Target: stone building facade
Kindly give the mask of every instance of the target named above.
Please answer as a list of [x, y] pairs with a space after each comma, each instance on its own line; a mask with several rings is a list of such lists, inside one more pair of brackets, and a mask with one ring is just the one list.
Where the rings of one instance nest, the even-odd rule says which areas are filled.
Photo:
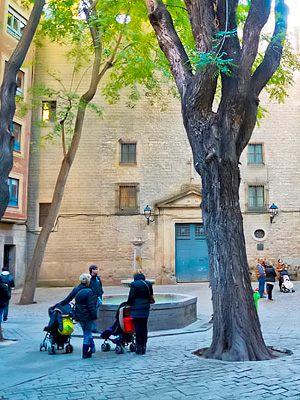
[[[104, 117], [100, 118], [89, 109], [86, 114], [81, 143], [68, 179], [59, 215], [49, 240], [40, 275], [40, 285], [72, 285], [78, 283], [78, 276], [92, 264], [98, 264], [104, 285], [120, 284], [121, 280], [132, 277], [134, 265], [142, 265], [147, 276], [154, 278], [158, 284], [208, 280], [208, 257], [201, 210], [201, 179], [193, 169], [192, 154], [182, 122], [179, 102], [173, 98], [168, 98], [168, 109], [161, 113], [159, 105], [150, 105], [148, 99], [141, 99], [134, 109], [126, 108], [126, 95], [115, 105], [109, 105], [102, 99], [101, 85], [93, 102], [103, 109]], [[290, 96], [284, 104], [268, 103], [266, 96], [262, 95], [261, 104], [270, 111], [254, 133], [241, 158], [241, 182], [240, 197], [249, 265], [253, 267], [256, 258], [263, 256], [274, 262], [281, 256], [295, 272], [300, 264], [300, 196], [299, 185], [300, 163], [299, 137], [300, 125], [300, 76], [296, 75], [296, 85], [289, 90]], [[16, 123], [22, 126], [21, 151], [15, 151], [12, 179], [19, 179], [18, 206], [9, 206], [0, 226], [0, 256], [4, 262], [9, 261], [18, 285], [23, 282], [26, 265], [30, 262], [37, 237], [51, 201], [55, 183], [62, 159], [62, 152], [59, 139], [42, 147], [34, 145], [53, 128], [52, 116], [60, 109], [60, 99], [44, 97], [39, 107], [23, 119], [16, 113]], [[65, 59], [66, 48], [45, 42], [43, 47], [38, 49], [33, 72], [32, 67], [24, 68], [24, 96], [34, 74], [34, 84], [43, 84], [58, 90], [61, 84], [48, 73], [53, 70], [67, 88], [71, 85], [72, 65]], [[24, 11], [13, 1], [4, 0], [0, 8], [2, 27], [0, 34], [1, 63], [0, 73], [3, 74], [4, 63], [18, 40], [7, 29], [9, 6], [19, 15]], [[83, 77], [79, 74], [73, 81], [73, 88], [80, 82], [78, 93], [82, 93], [87, 86], [89, 77], [87, 72]], [[278, 208], [278, 215], [270, 222], [269, 207], [274, 202]], [[31, 134], [29, 181], [27, 185], [29, 134]], [[31, 65], [34, 55], [33, 47], [24, 65]], [[152, 213], [147, 221], [144, 214], [145, 206], [150, 206]], [[142, 257], [142, 261], [133, 258], [138, 255]], [[137, 243], [142, 243], [142, 248], [137, 248]]]
[[[13, 121], [13, 128], [15, 139], [13, 157], [13, 168], [9, 176], [10, 200], [6, 211], [0, 223], [0, 265], [7, 265], [15, 278], [17, 283], [21, 283], [25, 273], [27, 254], [27, 234], [26, 230], [27, 212], [28, 175], [29, 163], [29, 150], [31, 130], [31, 111], [25, 117], [21, 115], [18, 106]], [[1, 0], [0, 7], [0, 74], [1, 82], [4, 73], [5, 63], [9, 58], [15, 48], [25, 26], [29, 15], [29, 11], [22, 8], [19, 2], [11, 0]], [[20, 99], [27, 100], [27, 91], [32, 86], [33, 72], [33, 61], [35, 57], [35, 51], [34, 46], [31, 46], [23, 65], [19, 71], [17, 77], [17, 94]]]
[[[94, 102], [104, 110], [103, 120], [88, 110], [86, 116], [81, 144], [69, 177], [58, 219], [49, 241], [40, 276], [40, 284], [66, 285], [76, 283], [79, 275], [92, 263], [99, 265], [104, 284], [116, 284], [132, 275], [134, 260], [133, 242], [136, 237], [142, 242], [142, 265], [147, 275], [156, 279], [157, 283], [170, 283], [206, 280], [208, 264], [203, 232], [201, 208], [201, 181], [191, 166], [192, 155], [182, 122], [179, 103], [170, 97], [167, 111], [161, 112], [157, 106], [150, 106], [146, 99], [140, 101], [134, 109], [126, 108], [124, 99], [115, 105], [109, 105], [102, 99], [100, 87]], [[296, 76], [296, 84], [290, 91], [290, 96], [284, 104], [269, 103], [266, 97], [262, 95], [262, 103], [270, 112], [256, 129], [241, 158], [241, 184], [240, 195], [249, 265], [253, 266], [256, 258], [263, 256], [274, 262], [281, 257], [294, 268], [300, 265], [300, 238], [299, 234], [300, 208], [299, 176], [300, 172], [299, 142], [300, 106], [299, 76]], [[61, 158], [61, 150], [58, 144], [49, 144], [38, 152], [32, 149], [31, 158], [31, 174], [29, 202], [29, 226], [32, 233], [39, 230], [39, 215], [50, 201]], [[71, 66], [65, 62], [64, 48], [50, 44], [39, 50], [36, 71], [36, 83], [45, 82], [54, 89], [59, 84], [50, 79], [45, 68], [57, 71], [67, 87], [70, 82]], [[269, 207], [274, 202], [278, 207], [278, 214], [270, 224]], [[34, 140], [51, 128], [51, 122], [47, 128], [33, 128]], [[150, 206], [153, 214], [148, 225], [143, 213], [146, 205]], [[29, 234], [29, 259], [35, 242], [35, 236]], [[41, 111], [37, 110], [32, 120], [41, 118]], [[86, 75], [79, 90], [83, 91], [86, 82]], [[194, 253], [195, 246], [199, 246], [200, 255]], [[122, 200], [129, 203], [122, 209]], [[190, 239], [192, 247], [186, 245]], [[44, 99], [50, 102], [57, 99]]]

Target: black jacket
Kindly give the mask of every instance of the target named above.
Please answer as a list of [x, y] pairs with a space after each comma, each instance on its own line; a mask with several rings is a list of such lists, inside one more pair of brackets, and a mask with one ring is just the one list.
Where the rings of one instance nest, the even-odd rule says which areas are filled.
[[150, 304], [150, 294], [153, 295], [153, 291], [152, 284], [148, 281], [145, 280], [145, 276], [143, 274], [139, 274], [134, 277], [134, 282], [131, 283], [130, 291], [127, 302], [131, 307], [131, 316], [134, 318], [146, 318], [149, 316]]
[[15, 286], [14, 280], [12, 275], [11, 275], [9, 271], [3, 271], [0, 276], [0, 282], [1, 282], [8, 285], [9, 297], [11, 297], [11, 288], [14, 288]]
[[75, 297], [75, 317], [77, 321], [82, 322], [96, 320], [97, 318], [97, 310], [93, 298], [93, 292], [90, 287], [85, 285], [81, 283], [78, 287], [79, 289]]
[[0, 308], [5, 308], [9, 303], [10, 298], [8, 286], [7, 284], [0, 282]]
[[273, 266], [265, 266], [266, 280], [266, 282], [275, 282], [276, 272]]
[[98, 297], [102, 298], [104, 291], [103, 291], [101, 279], [97, 276], [91, 276], [90, 287], [91, 288], [93, 292], [93, 296], [95, 304], [99, 303], [98, 302]]

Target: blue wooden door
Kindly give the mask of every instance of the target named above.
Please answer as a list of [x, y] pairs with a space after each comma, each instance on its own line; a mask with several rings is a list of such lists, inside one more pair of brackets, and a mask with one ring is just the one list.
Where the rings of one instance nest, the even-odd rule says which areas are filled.
[[176, 276], [177, 282], [189, 282], [208, 281], [208, 252], [206, 240], [204, 233], [203, 224], [176, 224], [175, 227], [176, 238], [175, 263]]

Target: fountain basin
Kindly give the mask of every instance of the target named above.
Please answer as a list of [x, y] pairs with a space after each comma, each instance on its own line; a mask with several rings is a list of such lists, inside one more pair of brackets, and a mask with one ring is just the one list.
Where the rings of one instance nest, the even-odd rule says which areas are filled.
[[[148, 331], [154, 331], [176, 329], [184, 327], [196, 321], [197, 315], [197, 298], [186, 295], [165, 293], [157, 294], [155, 292], [154, 296], [156, 302], [150, 306], [150, 314], [148, 322]], [[103, 297], [103, 303], [99, 309], [99, 314], [97, 322], [97, 327], [99, 331], [103, 330], [110, 327], [114, 324], [117, 310], [121, 303], [127, 300], [128, 294], [120, 295], [109, 295]]]

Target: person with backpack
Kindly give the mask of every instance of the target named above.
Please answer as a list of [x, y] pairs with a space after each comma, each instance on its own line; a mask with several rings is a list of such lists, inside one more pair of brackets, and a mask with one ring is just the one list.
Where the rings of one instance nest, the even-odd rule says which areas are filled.
[[10, 273], [8, 267], [4, 266], [2, 269], [2, 273], [0, 275], [0, 282], [8, 286], [7, 287], [7, 288], [9, 299], [6, 306], [5, 307], [3, 313], [3, 321], [7, 321], [8, 317], [9, 301], [11, 297], [11, 289], [15, 287], [15, 285], [13, 277]]
[[82, 358], [91, 358], [93, 353], [96, 351], [92, 333], [93, 321], [97, 319], [97, 309], [93, 297], [93, 292], [90, 287], [91, 275], [86, 273], [84, 273], [79, 277], [80, 283], [77, 287], [74, 288], [71, 292], [64, 300], [59, 303], [61, 305], [66, 305], [75, 298], [75, 318], [80, 324], [83, 331], [83, 337]]

